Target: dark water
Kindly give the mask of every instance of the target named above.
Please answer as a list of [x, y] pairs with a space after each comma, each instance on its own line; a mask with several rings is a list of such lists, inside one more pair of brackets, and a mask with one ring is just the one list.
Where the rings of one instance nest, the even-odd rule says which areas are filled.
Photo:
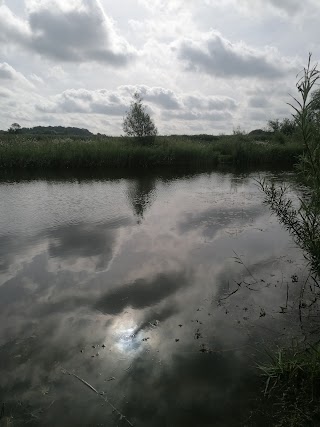
[[[12, 425], [71, 426], [126, 426], [129, 420], [135, 426], [227, 426], [250, 425], [250, 408], [257, 394], [254, 365], [264, 349], [284, 338], [289, 338], [294, 324], [285, 307], [287, 290], [298, 286], [306, 273], [301, 253], [294, 245], [289, 235], [270, 214], [255, 183], [258, 174], [203, 173], [159, 176], [155, 174], [58, 180], [51, 179], [21, 180], [8, 179], [0, 182], [0, 402], [5, 402], [4, 415], [11, 418]], [[104, 395], [99, 395], [65, 370], [76, 374]], [[290, 181], [290, 174], [277, 174], [277, 180]], [[126, 417], [121, 419], [110, 403]], [[238, 255], [244, 264], [236, 262]], [[298, 283], [291, 278], [298, 275]]]

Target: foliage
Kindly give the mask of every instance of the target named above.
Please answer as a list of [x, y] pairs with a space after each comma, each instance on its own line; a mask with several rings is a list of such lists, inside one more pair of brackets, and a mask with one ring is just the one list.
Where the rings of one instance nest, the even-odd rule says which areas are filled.
[[72, 136], [89, 137], [94, 135], [88, 130], [83, 128], [72, 127], [56, 126], [37, 126], [30, 128], [21, 128], [19, 133], [25, 135], [34, 136], [38, 135], [40, 136], [44, 135], [61, 136]]
[[302, 135], [303, 145], [304, 151], [297, 168], [304, 183], [308, 186], [308, 190], [303, 197], [299, 197], [296, 207], [294, 203], [287, 195], [286, 189], [282, 188], [277, 188], [273, 183], [269, 184], [264, 181], [260, 183], [261, 187], [265, 194], [265, 202], [270, 205], [272, 211], [276, 213], [280, 220], [291, 233], [297, 243], [305, 252], [306, 257], [309, 261], [313, 273], [320, 275], [320, 151], [319, 138], [318, 134], [319, 130], [316, 126], [313, 120], [314, 104], [314, 98], [310, 97], [312, 89], [320, 77], [320, 73], [317, 69], [317, 65], [311, 67], [311, 55], [310, 53], [307, 67], [303, 71], [303, 75], [298, 80], [296, 86], [301, 96], [300, 100], [294, 97], [293, 98], [295, 105], [290, 104], [296, 113], [293, 116], [294, 120]]
[[301, 348], [297, 345], [293, 345], [292, 347], [286, 350], [279, 348], [275, 355], [269, 354], [270, 362], [263, 365], [258, 366], [262, 376], [265, 380], [265, 386], [264, 395], [273, 402], [271, 414], [269, 413], [273, 419], [273, 425], [279, 427], [287, 427], [314, 426], [315, 419], [318, 419], [320, 415], [320, 357], [319, 346], [310, 345], [305, 348]]
[[152, 142], [157, 134], [157, 129], [155, 125], [149, 115], [146, 111], [146, 107], [142, 103], [143, 100], [140, 94], [136, 92], [133, 96], [133, 100], [131, 103], [130, 110], [126, 114], [123, 121], [123, 130], [127, 136], [131, 137], [135, 137], [141, 140], [146, 139]]
[[[265, 195], [265, 201], [292, 235], [295, 241], [303, 250], [310, 266], [313, 286], [309, 283], [310, 292], [312, 296], [312, 303], [306, 304], [303, 300], [306, 287], [306, 283], [302, 284], [299, 305], [300, 321], [302, 321], [301, 310], [304, 307], [308, 309], [317, 303], [319, 297], [320, 257], [320, 154], [319, 125], [316, 119], [319, 98], [312, 91], [320, 77], [320, 73], [317, 69], [317, 64], [311, 67], [311, 53], [307, 65], [303, 70], [296, 85], [301, 98], [293, 97], [293, 104], [289, 104], [294, 110], [293, 118], [302, 138], [304, 150], [297, 168], [300, 177], [305, 186], [301, 196], [295, 200], [290, 197], [286, 188], [276, 186], [273, 182], [269, 183], [262, 181], [260, 185]], [[317, 346], [309, 345], [306, 349], [290, 351], [279, 350], [275, 357], [271, 356], [271, 364], [259, 367], [267, 379], [265, 393], [277, 403], [274, 426], [315, 426], [315, 419], [319, 420], [320, 414], [319, 408], [320, 400], [320, 352]]]
[[72, 138], [56, 138], [48, 136], [27, 137], [23, 135], [16, 135], [14, 145], [4, 137], [0, 137], [0, 168], [47, 168], [112, 167], [116, 168], [125, 167], [146, 167], [180, 165], [184, 165], [210, 167], [227, 162], [231, 165], [245, 167], [266, 167], [271, 166], [292, 167], [302, 153], [301, 145], [291, 144], [282, 146], [277, 144], [259, 144], [251, 140], [241, 142], [237, 136], [225, 136], [213, 141], [194, 139], [190, 137], [158, 137], [152, 146], [138, 140], [136, 144], [132, 144], [131, 138], [98, 136], [86, 139]]
[[294, 119], [284, 118], [281, 122], [279, 119], [273, 120], [269, 120], [268, 123], [268, 129], [275, 133], [280, 133], [284, 135], [289, 136], [293, 135], [296, 131], [297, 129], [297, 125], [295, 120]]
[[21, 129], [21, 126], [17, 123], [13, 123], [10, 127], [8, 131], [10, 133], [15, 134], [20, 133]]

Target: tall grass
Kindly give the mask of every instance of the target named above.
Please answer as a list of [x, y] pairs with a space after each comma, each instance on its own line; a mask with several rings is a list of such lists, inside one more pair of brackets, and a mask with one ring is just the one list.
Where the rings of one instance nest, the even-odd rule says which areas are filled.
[[17, 135], [9, 138], [5, 137], [0, 140], [0, 168], [90, 168], [103, 167], [128, 168], [139, 167], [146, 168], [158, 166], [177, 166], [182, 165], [205, 166], [214, 166], [224, 163], [241, 166], [292, 166], [302, 152], [301, 146], [297, 143], [280, 144], [272, 143], [259, 143], [247, 138], [240, 138], [236, 135], [221, 137], [217, 140], [209, 141], [200, 141], [187, 137], [157, 137], [153, 144], [147, 145], [138, 142], [130, 138], [110, 137], [94, 137], [89, 139], [55, 138], [38, 137], [34, 138]]
[[[290, 199], [285, 189], [280, 187], [273, 183], [261, 182], [261, 187], [265, 195], [265, 201], [276, 214], [281, 222], [290, 232], [298, 246], [302, 248], [309, 263], [311, 281], [302, 283], [299, 299], [299, 315], [300, 325], [306, 335], [307, 330], [304, 326], [302, 312], [305, 308], [305, 319], [309, 324], [311, 309], [316, 321], [319, 314], [320, 288], [320, 136], [319, 124], [313, 120], [313, 108], [312, 89], [320, 79], [320, 72], [315, 65], [311, 67], [311, 54], [309, 54], [309, 61], [296, 85], [299, 93], [299, 98], [293, 97], [294, 102], [291, 106], [294, 110], [294, 120], [300, 131], [304, 149], [297, 168], [301, 178], [307, 186], [307, 190], [303, 196], [298, 198], [297, 203]], [[281, 350], [273, 357], [271, 363], [260, 368], [267, 379], [266, 393], [276, 402], [278, 409], [275, 414], [275, 426], [311, 426], [320, 425], [320, 353], [319, 340], [316, 345], [310, 344], [305, 349]], [[307, 334], [305, 338], [306, 342], [318, 340], [316, 335]], [[314, 332], [320, 332], [318, 327]]]
[[276, 427], [284, 427], [288, 426], [292, 427], [311, 426], [319, 425], [320, 409], [320, 358], [319, 345], [309, 345], [301, 350], [300, 346], [294, 345], [290, 348], [286, 349], [279, 349], [274, 355], [270, 354], [270, 363], [258, 366], [262, 376], [265, 380], [265, 385], [264, 396], [268, 398], [273, 405], [267, 415], [274, 420], [272, 424]]

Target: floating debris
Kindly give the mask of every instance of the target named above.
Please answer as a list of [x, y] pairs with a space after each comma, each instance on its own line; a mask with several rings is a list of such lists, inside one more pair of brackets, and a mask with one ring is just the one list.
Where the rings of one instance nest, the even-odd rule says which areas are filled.
[[177, 326], [181, 327], [184, 325], [180, 324]]
[[106, 347], [105, 344], [102, 344], [102, 348], [105, 348]]
[[107, 381], [112, 381], [116, 379], [115, 377], [111, 377], [106, 380]]
[[153, 328], [157, 327], [160, 323], [160, 321], [158, 320], [156, 320], [152, 322], [149, 322], [150, 326], [154, 327]]
[[199, 329], [198, 328], [194, 336], [196, 340], [197, 339], [202, 338], [202, 335]]
[[260, 309], [260, 313], [259, 317], [265, 317], [266, 315], [266, 313], [264, 309], [262, 308]]
[[199, 351], [203, 353], [212, 353], [212, 350], [211, 350], [204, 345], [206, 344], [202, 344], [200, 347]]
[[179, 340], [180, 339], [175, 339], [175, 342], [178, 342]]

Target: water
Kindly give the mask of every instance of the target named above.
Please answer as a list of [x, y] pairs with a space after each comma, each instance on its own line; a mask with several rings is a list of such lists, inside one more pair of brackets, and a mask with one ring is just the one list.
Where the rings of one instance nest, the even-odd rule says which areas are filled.
[[[262, 202], [262, 196], [256, 184], [257, 173], [239, 174], [213, 172], [197, 174], [138, 174], [58, 180], [53, 179], [3, 180], [0, 184], [0, 402], [5, 402], [5, 416], [12, 416], [13, 425], [70, 426], [129, 425], [128, 421], [137, 426], [229, 426], [250, 425], [248, 415], [257, 392], [254, 367], [257, 356], [263, 356], [263, 349], [295, 334], [286, 291], [294, 292], [307, 273], [302, 255], [286, 232]], [[99, 395], [75, 377], [65, 372], [74, 373], [105, 395]], [[275, 179], [286, 182], [291, 180], [290, 174], [276, 174]], [[110, 402], [124, 417], [112, 410]]]

